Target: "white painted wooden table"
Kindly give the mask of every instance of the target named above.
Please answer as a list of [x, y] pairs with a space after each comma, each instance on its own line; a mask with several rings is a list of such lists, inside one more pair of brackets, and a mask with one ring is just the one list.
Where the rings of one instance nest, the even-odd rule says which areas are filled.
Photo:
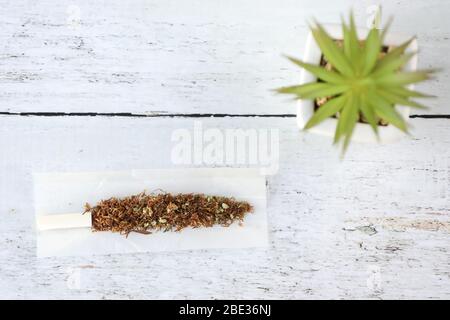
[[[388, 145], [352, 145], [344, 161], [340, 161], [328, 138], [301, 134], [294, 123], [295, 104], [272, 94], [268, 89], [295, 82], [299, 72], [281, 57], [282, 52], [300, 56], [307, 31], [305, 19], [314, 16], [325, 22], [335, 22], [353, 5], [359, 24], [366, 24], [369, 1], [327, 1], [323, 0], [273, 1], [208, 1], [204, 0], [172, 1], [11, 1], [1, 0], [0, 9], [0, 298], [124, 298], [282, 298], [450, 298], [450, 136], [449, 101], [450, 2], [444, 0], [382, 1], [385, 15], [396, 14], [393, 30], [418, 35], [421, 48], [420, 67], [443, 67], [439, 78], [421, 86], [422, 90], [438, 95], [427, 114], [415, 115], [413, 137]], [[37, 259], [34, 227], [32, 171], [82, 171], [173, 167], [170, 157], [172, 130], [191, 127], [200, 120], [204, 128], [275, 128], [280, 132], [280, 166], [278, 174], [268, 179], [269, 248], [252, 250], [220, 250], [102, 256], [98, 257]], [[116, 113], [127, 113], [135, 116], [109, 116]]]

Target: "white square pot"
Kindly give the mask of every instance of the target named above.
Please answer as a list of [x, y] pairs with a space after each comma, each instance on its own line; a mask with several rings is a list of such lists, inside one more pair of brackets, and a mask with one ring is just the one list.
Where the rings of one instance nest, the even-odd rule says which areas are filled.
[[[394, 141], [404, 136], [404, 133], [392, 125], [383, 126], [379, 126], [379, 141], [369, 124], [360, 123], [358, 122], [355, 127], [351, 141], [362, 142], [387, 142]], [[321, 60], [322, 52], [315, 41], [311, 32], [308, 36], [303, 61], [309, 63], [319, 65]], [[302, 129], [314, 113], [314, 101], [310, 100], [299, 100], [297, 111], [297, 120], [298, 126]], [[309, 132], [334, 137], [338, 119], [330, 118], [325, 120], [318, 125], [308, 130]], [[384, 45], [391, 46], [396, 46], [401, 44], [411, 38], [406, 36], [396, 34], [392, 34], [388, 32], [385, 38]], [[324, 25], [325, 28], [332, 38], [339, 39], [343, 39], [342, 28], [340, 25]], [[317, 81], [317, 77], [302, 68], [301, 79], [301, 84]], [[396, 106], [396, 109], [407, 122], [409, 121], [410, 108], [405, 106]], [[415, 71], [417, 68], [417, 54], [404, 67], [404, 71]], [[418, 46], [417, 41], [414, 39], [405, 52], [417, 52]], [[370, 29], [358, 28], [358, 38], [365, 39]], [[413, 89], [413, 84], [407, 88]]]

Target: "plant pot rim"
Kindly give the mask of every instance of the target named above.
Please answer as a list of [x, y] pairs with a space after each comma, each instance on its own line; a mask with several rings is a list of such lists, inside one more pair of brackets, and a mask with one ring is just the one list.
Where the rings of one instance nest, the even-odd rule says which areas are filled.
[[[379, 136], [378, 140], [369, 124], [358, 122], [355, 127], [352, 140], [358, 142], [388, 142], [397, 140], [406, 135], [402, 131], [391, 125], [383, 126], [379, 126]], [[302, 130], [314, 113], [314, 100], [299, 100], [297, 108], [297, 124]], [[311, 32], [309, 32], [307, 39], [303, 60], [308, 63], [319, 65], [322, 53], [315, 41]], [[316, 126], [307, 131], [322, 135], [333, 137], [338, 120], [335, 118], [330, 118], [325, 120]], [[401, 44], [411, 38], [406, 35], [388, 32], [383, 43], [388, 46]], [[342, 39], [342, 26], [338, 24], [324, 24], [323, 26], [332, 37], [336, 39]], [[316, 81], [317, 77], [302, 68], [301, 75], [300, 84], [303, 84]], [[408, 124], [409, 120], [410, 108], [406, 106], [396, 105], [395, 108], [405, 120]], [[417, 68], [417, 54], [404, 67], [405, 71], [415, 71]], [[362, 41], [367, 35], [370, 29], [364, 28], [357, 28], [358, 36]], [[417, 52], [418, 47], [418, 43], [415, 38], [406, 50], [406, 52]], [[413, 89], [413, 84], [407, 87]]]

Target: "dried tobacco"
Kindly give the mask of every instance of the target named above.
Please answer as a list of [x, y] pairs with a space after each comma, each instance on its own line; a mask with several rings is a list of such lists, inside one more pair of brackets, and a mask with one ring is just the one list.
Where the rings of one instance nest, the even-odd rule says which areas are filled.
[[188, 227], [211, 227], [215, 225], [228, 226], [237, 221], [242, 224], [245, 214], [254, 210], [248, 202], [237, 201], [232, 198], [217, 196], [209, 196], [202, 194], [172, 194], [168, 193], [156, 194], [148, 194], [144, 192], [139, 194], [123, 198], [112, 198], [100, 201], [96, 206], [85, 205], [85, 212], [91, 213], [92, 219], [92, 227], [94, 231], [112, 231], [127, 235], [131, 232], [148, 234], [154, 231], [178, 231]]

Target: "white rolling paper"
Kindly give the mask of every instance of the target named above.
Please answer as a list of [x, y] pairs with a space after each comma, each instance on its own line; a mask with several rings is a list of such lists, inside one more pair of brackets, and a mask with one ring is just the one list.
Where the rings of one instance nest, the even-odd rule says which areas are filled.
[[[266, 211], [266, 180], [259, 169], [210, 168], [187, 169], [139, 170], [112, 172], [58, 173], [40, 173], [34, 175], [35, 193], [35, 207], [37, 226], [37, 257], [53, 256], [84, 255], [162, 251], [220, 248], [242, 248], [267, 246], [268, 241]], [[228, 227], [217, 226], [210, 228], [185, 229], [179, 232], [155, 232], [149, 235], [131, 233], [126, 237], [117, 233], [107, 232], [94, 232], [88, 227], [82, 227], [89, 222], [89, 215], [82, 215], [85, 203], [95, 205], [98, 201], [112, 197], [124, 197], [145, 191], [149, 192], [196, 193], [233, 197], [237, 200], [248, 201], [254, 208], [254, 212], [246, 215], [242, 226], [236, 223]], [[53, 229], [73, 218], [67, 216], [62, 220], [49, 216], [70, 214], [81, 213], [73, 222], [80, 227], [73, 228]]]
[[38, 215], [36, 218], [36, 226], [38, 231], [42, 231], [60, 229], [83, 228], [91, 228], [92, 224], [92, 218], [90, 213], [81, 213], [64, 214], [50, 215]]

